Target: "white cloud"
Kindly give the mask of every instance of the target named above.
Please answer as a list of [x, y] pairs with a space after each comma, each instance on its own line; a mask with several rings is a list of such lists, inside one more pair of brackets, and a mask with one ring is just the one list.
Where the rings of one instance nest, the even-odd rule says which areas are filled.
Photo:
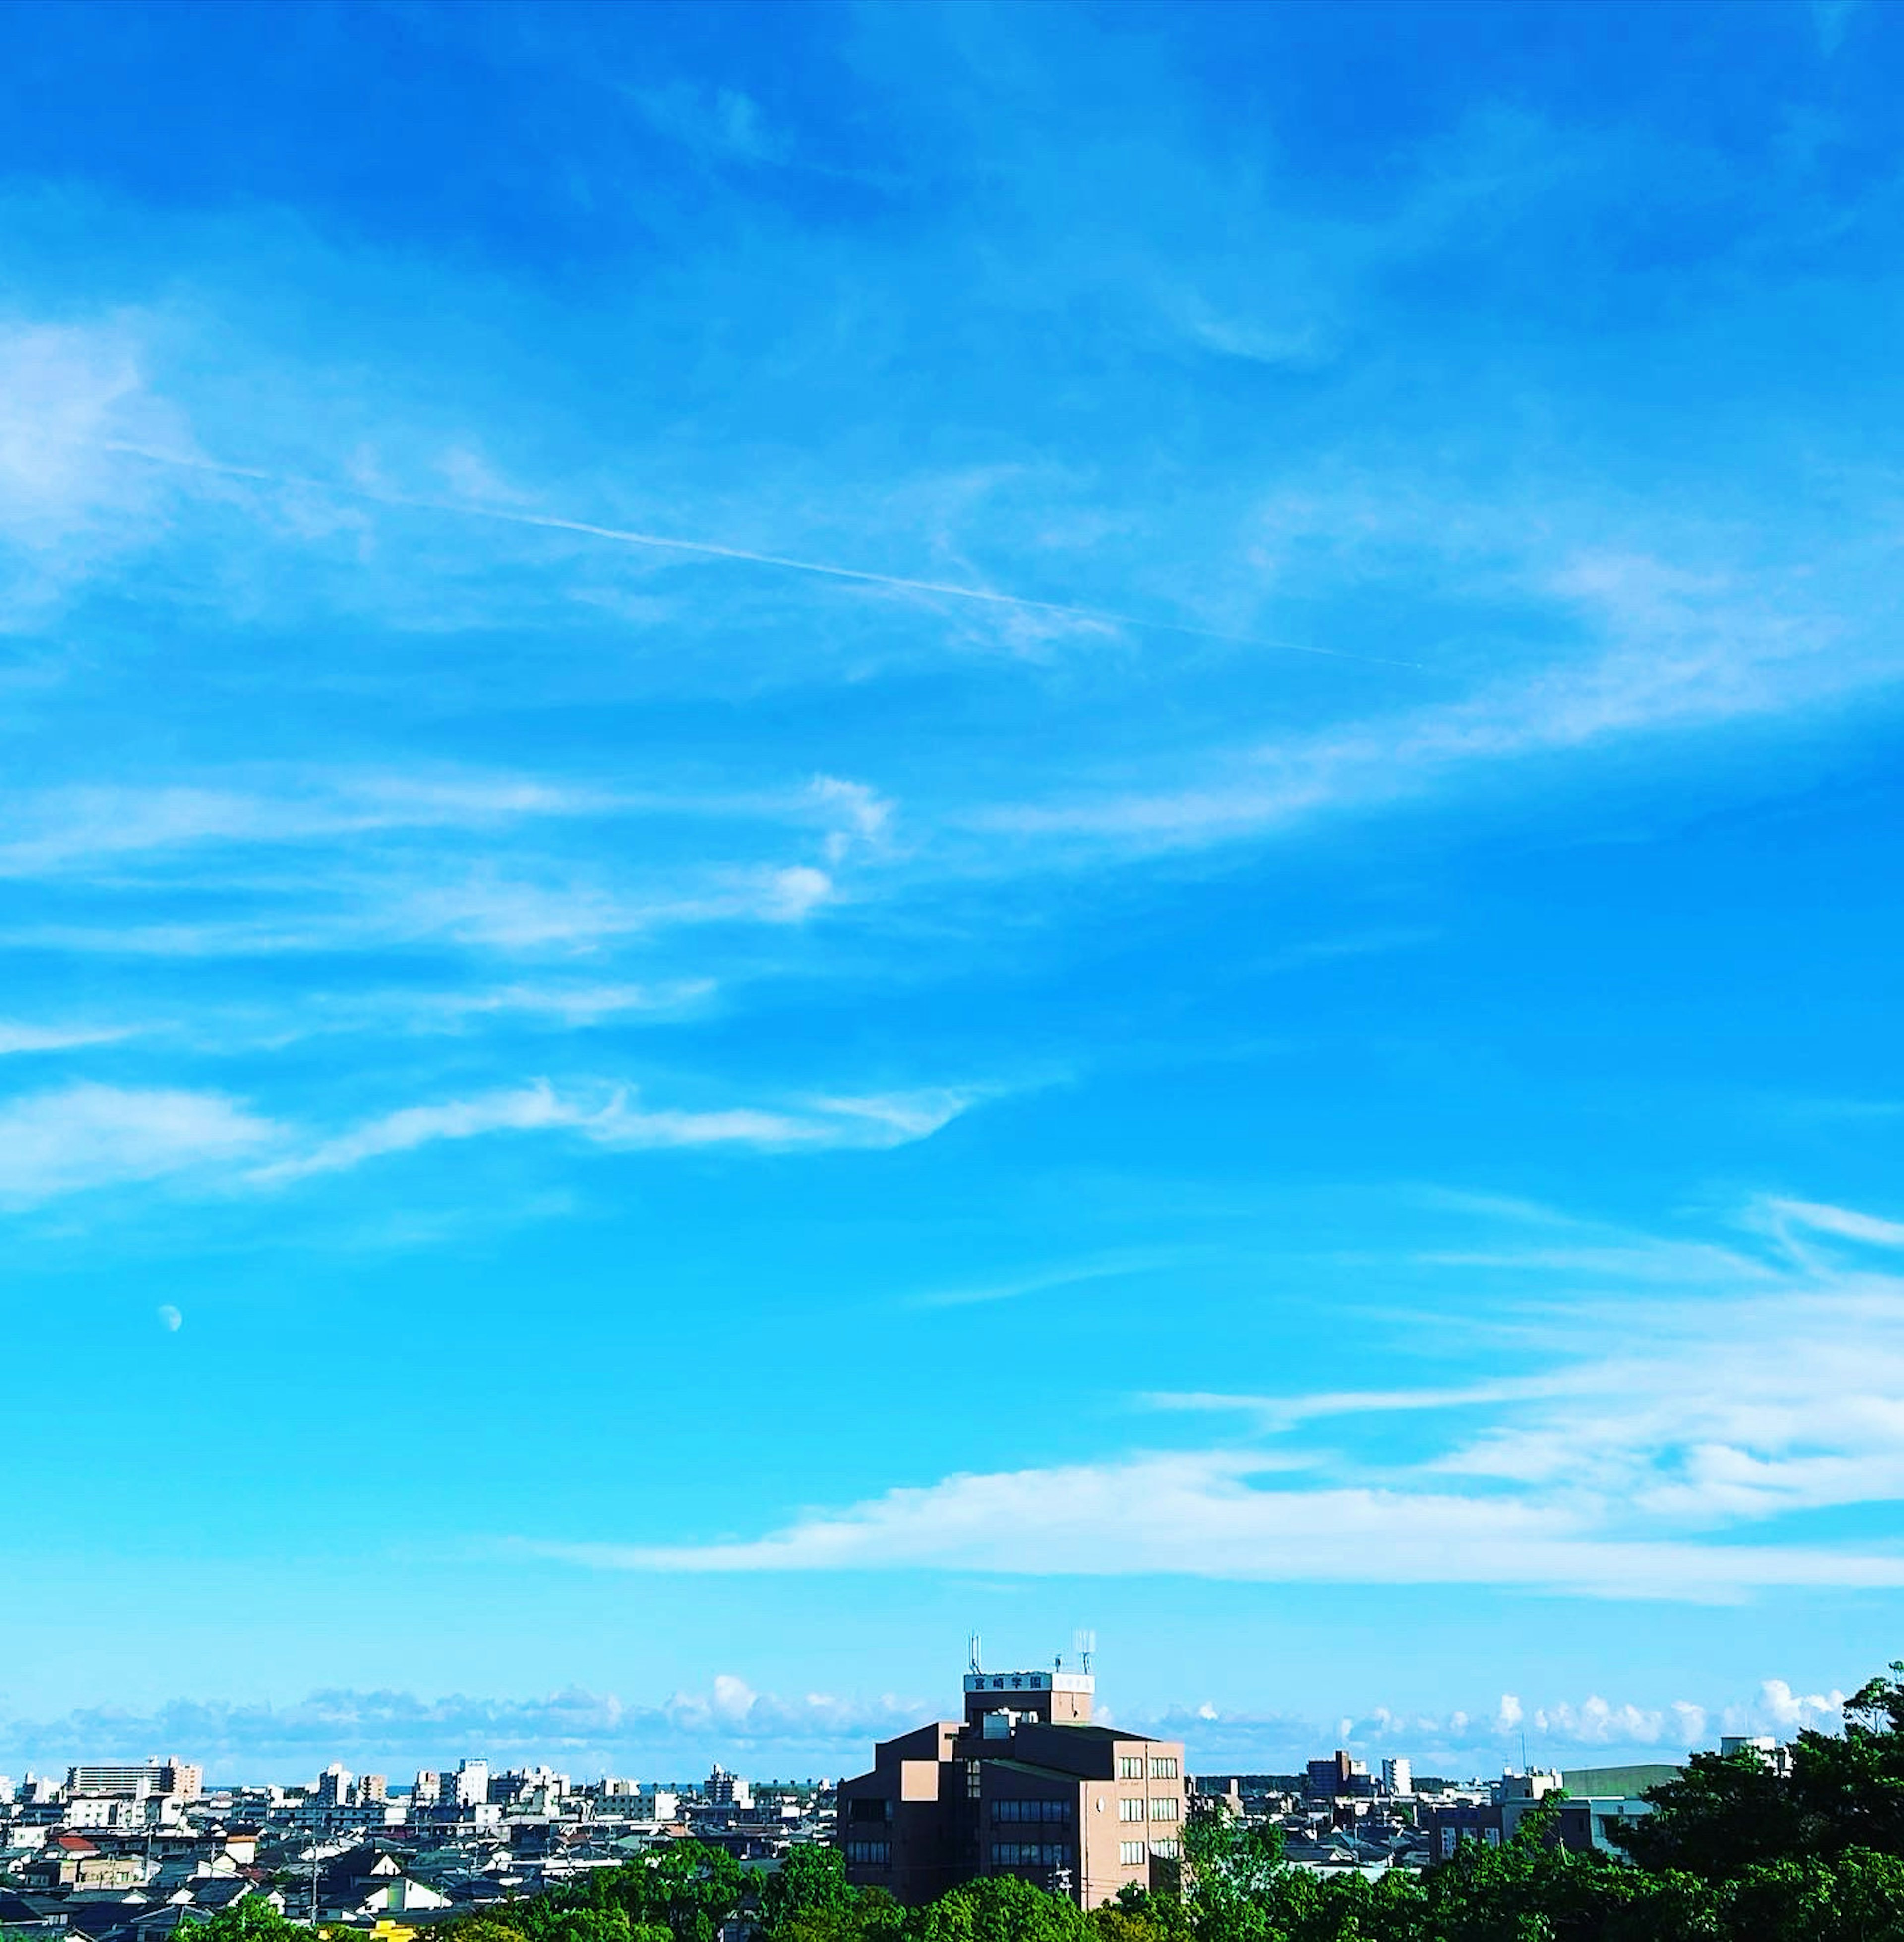
[[1102, 1463], [953, 1477], [935, 1485], [897, 1489], [834, 1514], [814, 1514], [751, 1542], [667, 1546], [528, 1542], [532, 1553], [602, 1568], [655, 1571], [753, 1571], [927, 1569], [1080, 1576], [1155, 1573], [1261, 1581], [1513, 1585], [1636, 1597], [1726, 1600], [1766, 1586], [1904, 1587], [1904, 1556], [1798, 1545], [1704, 1545], [1668, 1537], [1612, 1535], [1590, 1506], [1452, 1493], [1285, 1483], [1286, 1460], [1210, 1451], [1144, 1454]]
[[182, 1326], [183, 1317], [180, 1310], [172, 1303], [161, 1304], [156, 1312], [161, 1326], [169, 1332], [177, 1332]]
[[0, 1205], [23, 1207], [83, 1190], [173, 1176], [213, 1175], [224, 1187], [277, 1187], [439, 1143], [510, 1133], [568, 1133], [602, 1148], [635, 1150], [731, 1146], [761, 1150], [880, 1150], [928, 1138], [980, 1095], [943, 1089], [903, 1095], [837, 1095], [779, 1107], [734, 1106], [694, 1110], [643, 1107], [630, 1088], [599, 1084], [569, 1094], [539, 1080], [463, 1098], [400, 1107], [343, 1133], [313, 1142], [290, 1124], [265, 1120], [218, 1094], [79, 1083], [0, 1103]]
[[277, 1141], [281, 1130], [220, 1095], [178, 1090], [128, 1089], [88, 1083], [0, 1102], [0, 1205], [27, 1205], [82, 1190], [231, 1167]]
[[515, 777], [462, 778], [431, 783], [373, 776], [346, 777], [271, 790], [158, 783], [140, 787], [76, 784], [14, 797], [4, 806], [8, 841], [0, 844], [0, 875], [34, 876], [88, 869], [152, 853], [179, 852], [205, 845], [238, 845], [254, 849], [289, 845], [331, 844], [347, 838], [402, 830], [486, 829], [527, 818], [597, 814], [609, 806], [607, 800], [587, 790], [565, 789]]
[[0, 1020], [0, 1056], [66, 1050], [119, 1042], [135, 1035], [136, 1028], [74, 1025], [48, 1026]]
[[742, 90], [725, 87], [706, 88], [688, 81], [676, 81], [664, 87], [630, 91], [630, 96], [645, 121], [656, 132], [682, 144], [705, 161], [780, 164], [788, 160], [789, 146], [783, 136], [768, 126], [757, 104]]
[[569, 1028], [585, 1028], [626, 1017], [675, 1018], [710, 999], [717, 988], [714, 979], [684, 979], [655, 985], [517, 984], [468, 991], [415, 995], [391, 994], [379, 1009], [399, 1011], [447, 1027], [471, 1018], [513, 1013], [553, 1020]]
[[[1886, 1541], [1824, 1544], [1754, 1528], [1806, 1511], [1904, 1502], [1904, 1282], [1830, 1265], [1741, 1257], [1733, 1281], [1714, 1270], [1727, 1251], [1666, 1241], [1656, 1251], [1681, 1269], [1685, 1294], [1645, 1309], [1583, 1297], [1522, 1317], [1515, 1336], [1532, 1370], [1452, 1387], [1327, 1392], [1286, 1398], [1219, 1394], [1145, 1398], [1175, 1410], [1241, 1415], [1251, 1435], [1246, 1445], [1136, 1452], [1023, 1471], [963, 1473], [800, 1517], [751, 1540], [661, 1546], [572, 1544], [530, 1548], [587, 1565], [643, 1570], [731, 1571], [934, 1569], [1032, 1575], [1169, 1573], [1244, 1579], [1513, 1585], [1637, 1597], [1728, 1600], [1765, 1586], [1904, 1586], [1904, 1552]], [[1357, 1458], [1369, 1438], [1406, 1421], [1401, 1459]], [[1606, 1724], [1593, 1700], [1568, 1729], [1633, 1737], [1630, 1718]], [[1630, 1236], [1602, 1251], [1630, 1273], [1648, 1248]], [[1313, 1430], [1332, 1417], [1357, 1422], [1340, 1451]], [[1838, 1224], [1861, 1238], [1867, 1216]]]
[[1887, 1248], [1904, 1248], [1904, 1224], [1829, 1205], [1790, 1199], [1771, 1199], [1764, 1202], [1768, 1211], [1777, 1219], [1844, 1239], [1849, 1239]]
[[824, 1760], [836, 1768], [863, 1753], [871, 1740], [909, 1728], [932, 1714], [924, 1700], [896, 1694], [859, 1698], [808, 1691], [783, 1696], [756, 1691], [744, 1678], [724, 1672], [702, 1689], [637, 1704], [609, 1693], [572, 1687], [535, 1698], [493, 1698], [456, 1694], [425, 1699], [403, 1691], [320, 1690], [290, 1706], [176, 1699], [149, 1711], [90, 1708], [43, 1720], [0, 1717], [0, 1759], [56, 1767], [84, 1757], [143, 1758], [152, 1746], [178, 1744], [201, 1751], [219, 1775], [252, 1775], [261, 1766], [297, 1770], [333, 1757], [391, 1766], [436, 1767], [477, 1748], [498, 1763], [548, 1759], [571, 1768], [590, 1761], [622, 1772], [651, 1771], [660, 1762], [721, 1754], [731, 1763], [735, 1748]]
[[111, 437], [155, 436], [184, 443], [177, 414], [147, 390], [134, 323], [127, 320], [97, 324], [0, 327], [0, 629], [32, 620], [97, 562], [150, 537], [156, 528], [159, 495], [149, 482], [129, 477], [103, 449]]
[[1785, 1680], [1774, 1678], [1763, 1681], [1757, 1701], [1740, 1712], [1728, 1711], [1728, 1732], [1770, 1732], [1784, 1738], [1805, 1729], [1833, 1730], [1841, 1725], [1847, 1694], [1835, 1689], [1826, 1693], [1799, 1694]]
[[[1668, 731], [1689, 732], [1826, 703], [1904, 677], [1904, 666], [1886, 642], [1853, 648], [1835, 610], [1817, 603], [1801, 575], [1757, 575], [1722, 565], [1696, 569], [1617, 547], [1529, 538], [1523, 512], [1487, 512], [1498, 554], [1491, 574], [1464, 559], [1470, 584], [1496, 584], [1553, 607], [1556, 621], [1588, 634], [1588, 649], [1516, 669], [1451, 700], [1340, 718], [1323, 727], [1200, 749], [1173, 759], [1174, 777], [1156, 764], [1154, 781], [1130, 783], [1128, 764], [1118, 764], [1117, 785], [1094, 793], [1069, 780], [1050, 796], [960, 811], [962, 825], [986, 836], [1044, 838], [1137, 854], [1278, 835], [1329, 813], [1400, 805], [1485, 768]], [[1354, 527], [1341, 506], [1329, 499], [1302, 509], [1305, 519]], [[1452, 551], [1446, 507], [1416, 508]], [[1049, 859], [1042, 845], [1019, 861]], [[1375, 517], [1393, 516], [1378, 497]]]
[[944, 1089], [917, 1094], [859, 1098], [835, 1096], [786, 1109], [741, 1106], [694, 1110], [643, 1107], [630, 1088], [596, 1088], [590, 1098], [560, 1093], [545, 1079], [523, 1086], [492, 1091], [466, 1099], [401, 1108], [300, 1153], [274, 1160], [248, 1176], [256, 1184], [275, 1185], [354, 1168], [369, 1160], [440, 1142], [509, 1132], [567, 1132], [602, 1147], [630, 1149], [737, 1146], [760, 1149], [880, 1148], [927, 1138], [964, 1109], [973, 1095]]
[[489, 1093], [473, 1099], [400, 1109], [345, 1135], [323, 1142], [304, 1154], [278, 1160], [255, 1171], [250, 1178], [259, 1184], [276, 1184], [355, 1167], [364, 1161], [445, 1140], [459, 1140], [499, 1132], [520, 1132], [578, 1126], [587, 1116], [581, 1107], [559, 1098], [545, 1080], [526, 1087]]
[[826, 834], [824, 847], [829, 863], [837, 866], [858, 847], [875, 847], [883, 840], [892, 818], [894, 805], [866, 784], [825, 776], [815, 778], [811, 793], [828, 820], [835, 825]]

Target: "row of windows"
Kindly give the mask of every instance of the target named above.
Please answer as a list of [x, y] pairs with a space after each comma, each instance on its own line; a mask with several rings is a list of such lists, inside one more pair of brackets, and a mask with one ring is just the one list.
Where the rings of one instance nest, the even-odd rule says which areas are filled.
[[1175, 1821], [1180, 1818], [1181, 1803], [1176, 1797], [1153, 1797], [1150, 1802], [1150, 1817], [1152, 1821]]
[[1179, 1761], [1175, 1756], [1151, 1756], [1149, 1761], [1149, 1777], [1152, 1778], [1175, 1779], [1179, 1778]]
[[[1454, 1826], [1443, 1826], [1439, 1830], [1441, 1852], [1443, 1859], [1453, 1858], [1458, 1842], [1464, 1836], [1464, 1831]], [[1486, 1846], [1498, 1847], [1502, 1844], [1501, 1830], [1496, 1827], [1485, 1827], [1480, 1830], [1481, 1837]]]
[[1178, 1858], [1179, 1851], [1179, 1842], [1174, 1839], [1157, 1839], [1151, 1842], [1151, 1851], [1153, 1856], [1158, 1858], [1173, 1860]]
[[885, 1840], [849, 1840], [845, 1843], [845, 1858], [848, 1862], [880, 1866], [891, 1865], [891, 1842]]
[[994, 1842], [991, 1849], [992, 1864], [997, 1867], [1053, 1867], [1072, 1865], [1073, 1852], [1069, 1844], [1052, 1843]]
[[849, 1820], [854, 1822], [889, 1821], [893, 1815], [891, 1800], [865, 1797], [852, 1797], [850, 1803]]
[[1146, 1844], [1140, 1840], [1121, 1842], [1119, 1846], [1120, 1865], [1133, 1866], [1142, 1864], [1146, 1859]]
[[1121, 1797], [1118, 1803], [1118, 1818], [1124, 1822], [1138, 1822], [1145, 1821], [1173, 1821], [1180, 1818], [1181, 1803], [1176, 1797], [1159, 1797], [1146, 1801], [1142, 1797]]
[[1173, 1756], [1155, 1756], [1119, 1755], [1118, 1760], [1118, 1778], [1121, 1780], [1154, 1779], [1176, 1779], [1179, 1777], [1178, 1757]]
[[1068, 1800], [1000, 1799], [992, 1802], [991, 1817], [994, 1823], [1052, 1824], [1071, 1824], [1075, 1817], [1075, 1803]]

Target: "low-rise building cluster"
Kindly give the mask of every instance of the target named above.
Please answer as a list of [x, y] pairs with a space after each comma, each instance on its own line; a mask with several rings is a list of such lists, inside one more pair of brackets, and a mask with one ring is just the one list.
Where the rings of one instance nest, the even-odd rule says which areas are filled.
[[[1194, 1779], [1191, 1811], [1222, 1812], [1250, 1825], [1277, 1828], [1286, 1861], [1325, 1876], [1357, 1872], [1373, 1879], [1394, 1868], [1419, 1870], [1452, 1858], [1464, 1840], [1495, 1847], [1513, 1838], [1524, 1819], [1537, 1809], [1552, 1809], [1554, 1838], [1571, 1850], [1620, 1854], [1633, 1824], [1651, 1811], [1645, 1795], [1685, 1771], [1676, 1763], [1506, 1772], [1493, 1779], [1415, 1776], [1408, 1758], [1384, 1759], [1375, 1773], [1344, 1750], [1311, 1762], [1300, 1774], [1203, 1774]], [[1728, 1738], [1722, 1741], [1722, 1753], [1751, 1752], [1776, 1772], [1787, 1770], [1790, 1751], [1769, 1738]]]
[[178, 1931], [253, 1896], [293, 1919], [359, 1928], [392, 1942], [431, 1923], [563, 1884], [590, 1869], [617, 1867], [666, 1842], [691, 1837], [725, 1847], [740, 1859], [770, 1864], [793, 1842], [826, 1837], [833, 1825], [833, 1793], [826, 1781], [756, 1784], [716, 1766], [704, 1783], [684, 1784], [609, 1777], [583, 1785], [545, 1766], [495, 1771], [483, 1760], [463, 1759], [452, 1768], [419, 1772], [406, 1786], [333, 1763], [308, 1784], [206, 1787], [201, 1767], [170, 1759], [134, 1766], [75, 1765], [63, 1779], [29, 1775], [19, 1785], [0, 1778], [0, 1933], [35, 1942], [168, 1942]]

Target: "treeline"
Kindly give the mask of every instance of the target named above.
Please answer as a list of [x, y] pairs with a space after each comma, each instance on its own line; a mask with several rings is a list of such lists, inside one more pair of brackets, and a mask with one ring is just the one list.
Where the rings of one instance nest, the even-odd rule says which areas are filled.
[[[1789, 1776], [1776, 1775], [1754, 1756], [1696, 1755], [1683, 1776], [1650, 1795], [1655, 1811], [1633, 1834], [1628, 1858], [1571, 1852], [1558, 1845], [1551, 1809], [1529, 1815], [1514, 1839], [1498, 1848], [1464, 1843], [1453, 1858], [1424, 1875], [1324, 1879], [1283, 1863], [1276, 1830], [1244, 1829], [1213, 1815], [1187, 1824], [1181, 1892], [1127, 1892], [1115, 1904], [1087, 1912], [1014, 1877], [968, 1882], [921, 1908], [903, 1910], [881, 1891], [849, 1888], [835, 1850], [796, 1848], [777, 1873], [742, 1867], [722, 1850], [684, 1840], [621, 1868], [595, 1872], [561, 1890], [431, 1927], [434, 1942], [713, 1942], [726, 1922], [739, 1920], [763, 1942], [1904, 1942], [1904, 1685], [1895, 1677], [1872, 1680], [1848, 1703], [1842, 1735], [1804, 1732], [1795, 1743]], [[294, 1942], [290, 1923], [243, 1903], [195, 1932], [192, 1942]]]

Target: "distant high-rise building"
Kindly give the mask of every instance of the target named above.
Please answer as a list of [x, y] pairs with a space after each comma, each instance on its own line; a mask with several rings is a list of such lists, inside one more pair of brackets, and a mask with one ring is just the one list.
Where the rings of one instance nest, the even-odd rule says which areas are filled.
[[143, 1800], [153, 1795], [178, 1797], [185, 1800], [198, 1799], [202, 1792], [203, 1767], [169, 1758], [164, 1760], [149, 1760], [140, 1765], [83, 1764], [69, 1767], [65, 1789], [69, 1796]]
[[703, 1790], [709, 1804], [719, 1807], [745, 1809], [752, 1806], [751, 1783], [728, 1772], [716, 1762]]
[[92, 1764], [73, 1766], [68, 1769], [66, 1790], [69, 1796], [144, 1800], [152, 1790], [158, 1769], [155, 1763], [136, 1766]]
[[490, 1774], [487, 1760], [460, 1760], [454, 1778], [454, 1797], [457, 1806], [467, 1806], [488, 1802]]
[[413, 1806], [435, 1806], [441, 1803], [443, 1775], [440, 1772], [428, 1770], [419, 1770], [415, 1775], [411, 1797]]
[[386, 1803], [388, 1797], [387, 1776], [379, 1774], [366, 1774], [359, 1779], [357, 1787], [357, 1798], [359, 1803], [365, 1805], [381, 1805]]
[[318, 1778], [314, 1792], [315, 1799], [319, 1805], [339, 1808], [348, 1803], [354, 1775], [339, 1762], [333, 1762]]
[[1384, 1791], [1390, 1797], [1412, 1795], [1413, 1790], [1412, 1763], [1408, 1757], [1390, 1757], [1382, 1760], [1381, 1772]]
[[1373, 1791], [1366, 1762], [1351, 1757], [1345, 1750], [1338, 1749], [1330, 1758], [1307, 1762], [1307, 1790], [1313, 1798], [1330, 1799], [1348, 1796], [1367, 1796]]

